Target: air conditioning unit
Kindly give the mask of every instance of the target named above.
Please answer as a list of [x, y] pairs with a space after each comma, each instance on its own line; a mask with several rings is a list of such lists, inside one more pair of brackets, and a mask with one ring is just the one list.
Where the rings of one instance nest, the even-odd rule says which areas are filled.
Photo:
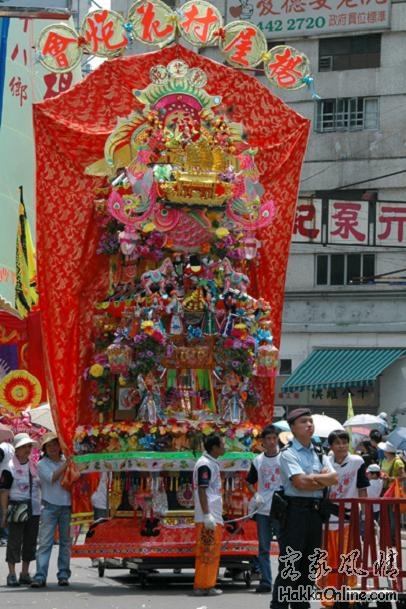
[[319, 70], [320, 72], [325, 71], [332, 71], [333, 67], [333, 56], [321, 56], [319, 59]]

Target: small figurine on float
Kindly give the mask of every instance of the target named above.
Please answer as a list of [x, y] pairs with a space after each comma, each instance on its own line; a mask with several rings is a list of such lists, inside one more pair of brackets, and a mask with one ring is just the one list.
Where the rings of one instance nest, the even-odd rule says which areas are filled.
[[171, 280], [176, 280], [175, 271], [172, 262], [170, 258], [166, 258], [161, 265], [157, 269], [145, 271], [141, 276], [141, 285], [145, 290], [147, 295], [150, 295], [152, 292], [152, 286], [157, 284], [162, 294], [164, 292], [165, 284]]
[[131, 326], [130, 324], [129, 338], [133, 338], [140, 332], [141, 326], [141, 322], [143, 314], [143, 310], [141, 306], [141, 299], [140, 295], [137, 295], [135, 305], [133, 308]]
[[225, 318], [224, 318], [220, 328], [220, 332], [221, 336], [226, 337], [231, 335], [235, 322], [238, 316], [237, 311], [236, 300], [232, 294], [229, 292], [224, 294], [224, 298]]
[[170, 315], [169, 330], [169, 334], [174, 335], [180, 335], [184, 332], [183, 315], [183, 308], [179, 298], [176, 290], [172, 290], [170, 294], [170, 301], [166, 308], [166, 313]]
[[162, 399], [158, 383], [152, 371], [150, 371], [143, 377], [140, 373], [137, 378], [137, 385], [140, 397], [140, 403], [137, 415], [137, 420], [155, 424], [158, 419], [163, 419], [162, 406]]
[[204, 335], [212, 336], [217, 334], [218, 328], [216, 317], [216, 303], [210, 291], [207, 291], [205, 298], [205, 308], [202, 325], [202, 331]]
[[184, 276], [183, 274], [185, 292], [195, 289], [199, 284], [202, 279], [204, 279], [204, 269], [201, 263], [199, 255], [194, 254], [189, 257], [189, 261], [184, 270]]
[[234, 288], [245, 294], [247, 291], [250, 281], [247, 275], [243, 273], [234, 270], [228, 258], [224, 258], [222, 264], [224, 272], [224, 291], [226, 292], [233, 288]]
[[231, 371], [226, 374], [225, 383], [222, 389], [219, 401], [220, 403], [220, 410], [221, 416], [224, 421], [236, 424], [245, 419], [245, 403], [247, 394], [246, 391], [246, 386], [239, 375], [235, 371]]
[[173, 263], [174, 271], [176, 275], [178, 281], [180, 284], [183, 280], [184, 264], [184, 258], [182, 253], [174, 253], [173, 258]]

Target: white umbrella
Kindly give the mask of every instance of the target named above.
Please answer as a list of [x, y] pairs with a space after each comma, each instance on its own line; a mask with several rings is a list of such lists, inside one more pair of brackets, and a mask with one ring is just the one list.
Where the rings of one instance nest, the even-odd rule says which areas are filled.
[[385, 432], [386, 423], [380, 417], [368, 414], [359, 414], [361, 415], [356, 415], [345, 421], [344, 426], [346, 428], [351, 428], [356, 427], [367, 428], [371, 430], [375, 429], [381, 432]]
[[340, 430], [344, 429], [341, 423], [335, 419], [331, 417], [324, 415], [316, 414], [312, 416], [315, 429], [315, 434], [321, 438], [327, 438], [329, 434], [333, 431]]
[[56, 431], [55, 425], [53, 421], [50, 406], [47, 402], [33, 409], [29, 409], [25, 411], [29, 416], [32, 424], [37, 426], [42, 427], [54, 432]]
[[281, 431], [290, 431], [290, 427], [287, 421], [285, 420], [278, 420], [280, 421], [273, 422], [272, 425]]

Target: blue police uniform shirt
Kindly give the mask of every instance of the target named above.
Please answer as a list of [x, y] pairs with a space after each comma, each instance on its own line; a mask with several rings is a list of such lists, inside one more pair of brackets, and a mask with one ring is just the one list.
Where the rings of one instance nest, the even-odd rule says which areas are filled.
[[281, 480], [286, 495], [292, 497], [317, 498], [322, 498], [323, 494], [323, 489], [313, 491], [296, 489], [291, 481], [292, 476], [299, 474], [305, 474], [320, 473], [323, 468], [334, 471], [333, 467], [325, 455], [323, 455], [322, 463], [312, 443], [308, 448], [303, 445], [295, 438], [293, 438], [291, 445], [281, 451], [279, 459], [280, 466]]

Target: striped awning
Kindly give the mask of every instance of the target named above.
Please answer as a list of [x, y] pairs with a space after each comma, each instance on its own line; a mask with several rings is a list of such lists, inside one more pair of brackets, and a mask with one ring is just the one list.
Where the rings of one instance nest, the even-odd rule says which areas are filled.
[[297, 368], [289, 378], [282, 386], [281, 391], [287, 392], [333, 388], [341, 388], [371, 385], [383, 371], [398, 359], [406, 354], [406, 349], [398, 348], [321, 348], [313, 351]]

